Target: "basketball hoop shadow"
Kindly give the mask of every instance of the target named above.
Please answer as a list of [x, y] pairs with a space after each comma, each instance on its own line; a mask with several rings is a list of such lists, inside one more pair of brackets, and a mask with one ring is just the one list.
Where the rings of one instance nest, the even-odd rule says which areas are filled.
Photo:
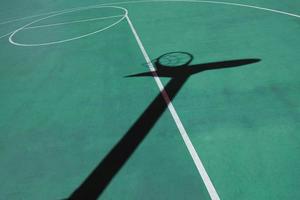
[[[84, 181], [71, 195], [68, 199], [97, 199], [108, 185], [113, 178], [131, 156], [159, 119], [166, 109], [168, 105], [174, 98], [191, 75], [205, 71], [212, 70], [237, 67], [254, 63], [261, 61], [258, 59], [245, 59], [224, 61], [211, 63], [190, 65], [194, 57], [191, 54], [184, 52], [172, 52], [161, 56], [155, 60], [156, 71], [148, 72], [127, 76], [128, 77], [170, 77], [171, 79], [167, 84], [162, 92], [161, 91], [126, 133]], [[165, 59], [166, 56], [177, 54], [175, 57], [182, 55], [184, 57], [181, 62], [173, 62], [172, 59]], [[176, 63], [172, 66], [167, 63]]]

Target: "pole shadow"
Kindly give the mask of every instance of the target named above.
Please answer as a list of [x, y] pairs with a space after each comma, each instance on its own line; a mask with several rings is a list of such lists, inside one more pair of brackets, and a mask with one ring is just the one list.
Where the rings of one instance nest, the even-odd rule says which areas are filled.
[[171, 79], [167, 84], [162, 92], [159, 93], [156, 97], [139, 117], [131, 127], [98, 165], [72, 194], [67, 198], [70, 200], [93, 200], [99, 198], [102, 193], [122, 167], [142, 142], [167, 108], [168, 105], [174, 98], [188, 79], [194, 74], [210, 70], [230, 68], [256, 63], [260, 61], [260, 59], [245, 59], [233, 60], [201, 64], [190, 65], [193, 59], [191, 54], [184, 52], [173, 52], [162, 55], [153, 62], [156, 68], [156, 71], [142, 73], [126, 76], [127, 78], [131, 77], [170, 77]]

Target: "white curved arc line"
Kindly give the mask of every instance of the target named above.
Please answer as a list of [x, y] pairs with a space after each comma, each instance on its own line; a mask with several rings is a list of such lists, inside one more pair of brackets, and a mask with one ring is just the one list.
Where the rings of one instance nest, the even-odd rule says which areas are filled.
[[300, 18], [300, 15], [287, 12], [274, 9], [273, 9], [262, 7], [252, 5], [236, 3], [219, 1], [211, 1], [193, 0], [143, 0], [141, 1], [129, 1], [119, 2], [109, 3], [105, 3], [105, 5], [110, 5], [129, 4], [133, 4], [146, 3], [150, 3], [169, 2], [184, 2], [199, 3], [203, 3], [218, 4], [235, 6], [251, 8], [268, 11], [277, 13], [291, 16], [295, 17]]
[[125, 16], [123, 15], [114, 15], [116, 16], [102, 17], [95, 18], [80, 20], [67, 22], [63, 22], [51, 24], [42, 25], [36, 26], [32, 26], [24, 28], [24, 30], [40, 28], [49, 27], [64, 25], [79, 23], [84, 22], [96, 21], [98, 20], [109, 19], [121, 17]]
[[52, 42], [43, 43], [39, 44], [24, 44], [13, 41], [13, 36], [18, 32], [33, 24], [46, 19], [57, 16], [63, 14], [73, 12], [77, 10], [84, 10], [81, 8], [75, 9], [63, 12], [56, 13], [56, 14], [45, 17], [34, 21], [28, 24], [27, 24], [16, 30], [10, 35], [9, 40], [10, 43], [17, 46], [27, 47], [31, 47], [44, 46], [62, 43], [71, 41], [79, 39], [90, 36], [95, 34], [106, 30], [114, 26], [119, 23], [126, 18], [127, 14], [128, 14], [128, 10], [124, 8], [116, 6], [101, 6], [97, 5], [97, 6], [86, 8], [83, 9], [96, 8], [102, 8], [107, 7], [120, 9], [124, 11], [124, 13], [123, 17], [111, 25], [99, 30], [87, 34], [72, 38], [58, 41]]

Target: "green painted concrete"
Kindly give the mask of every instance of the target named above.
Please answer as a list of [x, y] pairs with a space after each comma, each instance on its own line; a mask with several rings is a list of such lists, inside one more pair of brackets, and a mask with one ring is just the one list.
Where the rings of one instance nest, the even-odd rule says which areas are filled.
[[[235, 59], [260, 58], [261, 62], [237, 68], [216, 70], [199, 73], [190, 78], [173, 102], [175, 107], [221, 198], [225, 200], [240, 199], [279, 199], [300, 199], [300, 174], [299, 170], [300, 136], [300, 86], [299, 69], [300, 19], [264, 11], [229, 6], [193, 3], [157, 3], [119, 4], [129, 10], [129, 15], [139, 34], [151, 58], [155, 58], [167, 52], [176, 51], [186, 51], [194, 55], [193, 64], [197, 64]], [[40, 47], [17, 47], [8, 43], [7, 37], [0, 39], [0, 178], [0, 199], [66, 199], [79, 185], [132, 125], [159, 92], [152, 78], [124, 78], [125, 76], [147, 71], [144, 59], [125, 20], [107, 31], [82, 39], [57, 45]], [[169, 112], [165, 112], [148, 136], [106, 189], [99, 199], [141, 199], [145, 200], [156, 199], [210, 199]], [[57, 10], [102, 3], [98, 1], [45, 1], [30, 0], [26, 2], [4, 1], [0, 3], [0, 17], [1, 21]], [[76, 36], [96, 30], [115, 21], [111, 19], [100, 21], [37, 29], [29, 29], [16, 35], [16, 41], [42, 43]], [[261, 6], [299, 14], [300, 2], [267, 0], [235, 1], [235, 2]], [[102, 12], [88, 11], [58, 16], [38, 23], [45, 24], [97, 17], [116, 12], [107, 10]], [[0, 26], [0, 36], [32, 21], [32, 18]], [[163, 78], [162, 82], [167, 83], [169, 79]]]

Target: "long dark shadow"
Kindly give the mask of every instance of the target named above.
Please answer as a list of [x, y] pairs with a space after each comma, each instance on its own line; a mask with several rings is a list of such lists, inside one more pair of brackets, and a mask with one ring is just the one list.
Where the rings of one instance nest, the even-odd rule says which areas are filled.
[[[77, 200], [93, 200], [99, 197], [113, 178], [118, 172], [138, 147], [167, 108], [167, 101], [165, 96], [160, 92], [131, 127], [105, 157], [76, 190], [72, 193], [68, 199]], [[158, 69], [154, 72], [149, 72], [128, 76], [129, 77], [154, 76], [158, 76], [165, 77], [163, 76], [171, 77], [171, 79], [165, 87], [165, 89], [163, 93], [168, 95], [169, 101], [172, 101], [181, 88], [191, 75], [207, 70], [227, 68], [250, 64], [260, 61], [259, 59], [244, 59], [242, 60], [235, 60], [204, 64], [192, 65], [188, 65], [190, 61], [183, 65], [177, 67], [163, 66], [157, 60], [155, 64]]]

